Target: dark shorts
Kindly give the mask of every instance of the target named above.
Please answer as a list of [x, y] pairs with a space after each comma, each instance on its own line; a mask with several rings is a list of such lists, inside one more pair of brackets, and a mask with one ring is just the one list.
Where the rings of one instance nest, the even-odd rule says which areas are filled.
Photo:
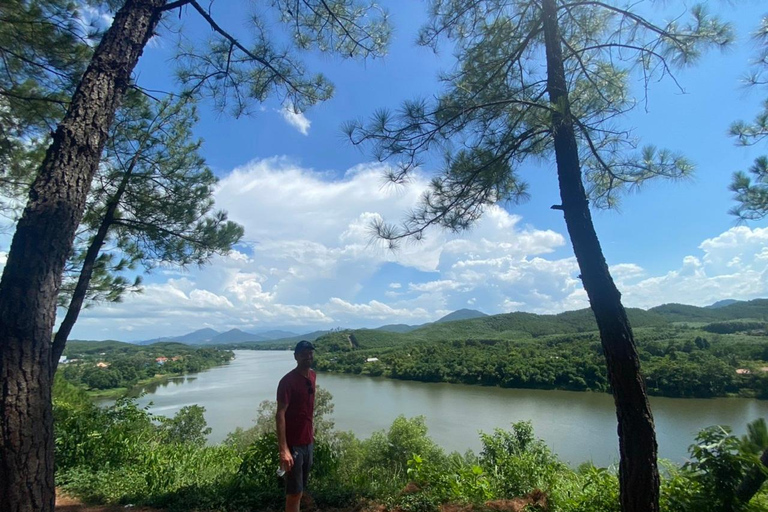
[[302, 493], [306, 488], [309, 473], [313, 464], [313, 444], [293, 446], [291, 452], [294, 460], [293, 469], [284, 476], [285, 482], [286, 494], [295, 494]]

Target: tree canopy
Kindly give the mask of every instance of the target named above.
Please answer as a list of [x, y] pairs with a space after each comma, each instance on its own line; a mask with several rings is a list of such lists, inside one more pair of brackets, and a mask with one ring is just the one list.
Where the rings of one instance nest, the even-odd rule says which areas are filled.
[[[763, 219], [768, 213], [768, 157], [762, 156], [757, 158], [747, 173], [739, 171], [734, 174], [730, 189], [734, 194], [734, 198], [738, 204], [729, 212], [743, 221]], [[739, 145], [748, 146], [758, 144], [768, 136], [768, 99], [763, 103], [763, 108], [752, 122], [738, 121], [731, 126], [730, 132]], [[765, 87], [768, 83], [768, 16], [762, 19], [759, 27], [753, 35], [753, 39], [758, 46], [758, 50], [753, 69], [746, 78], [746, 83], [750, 86]]]
[[[434, 101], [422, 99], [408, 101], [396, 112], [381, 110], [369, 121], [348, 122], [346, 130], [354, 144], [370, 144], [379, 159], [396, 159], [400, 166], [388, 177], [400, 184], [429, 153], [441, 155], [444, 163], [420, 206], [399, 226], [384, 224], [376, 226], [378, 234], [389, 240], [423, 234], [423, 229], [432, 224], [455, 230], [468, 227], [489, 204], [519, 201], [527, 196], [527, 185], [521, 174], [531, 160], [550, 159], [555, 155], [551, 116], [564, 107], [549, 102], [543, 26], [539, 2], [499, 0], [467, 3], [456, 0], [431, 1], [429, 22], [421, 31], [419, 43], [436, 48], [443, 38], [453, 44], [457, 67], [441, 76], [445, 89]], [[616, 207], [621, 191], [640, 187], [653, 177], [682, 178], [693, 172], [693, 164], [680, 154], [650, 145], [642, 146], [630, 129], [619, 126], [622, 115], [647, 101], [648, 87], [653, 80], [673, 77], [674, 68], [693, 64], [707, 46], [724, 47], [733, 40], [730, 28], [701, 5], [692, 7], [689, 21], [674, 20], [661, 26], [641, 15], [639, 5], [630, 10], [618, 7], [614, 2], [575, 1], [558, 3], [563, 58], [573, 123], [589, 198], [594, 207]], [[640, 76], [642, 88], [633, 91], [630, 82]]]
[[50, 141], [50, 135], [66, 111], [71, 96], [92, 52], [89, 42], [89, 33], [81, 22], [76, 4], [68, 0], [9, 0], [0, 7], [0, 186], [5, 197], [1, 213], [12, 216], [18, 207], [13, 200], [5, 204], [11, 197], [24, 195]]
[[132, 283], [123, 273], [139, 264], [148, 271], [160, 265], [183, 267], [192, 264], [203, 265], [215, 254], [228, 252], [244, 233], [242, 226], [227, 220], [226, 211], [213, 211], [213, 193], [217, 179], [199, 154], [201, 141], [193, 139], [191, 129], [196, 120], [195, 107], [190, 97], [172, 98], [157, 102], [135, 92], [129, 95], [112, 128], [105, 156], [94, 181], [70, 262], [71, 272], [66, 273], [58, 299], [68, 310], [54, 338], [53, 360], [57, 361], [82, 307], [101, 300], [119, 301], [127, 290], [137, 290], [141, 281], [139, 276]]

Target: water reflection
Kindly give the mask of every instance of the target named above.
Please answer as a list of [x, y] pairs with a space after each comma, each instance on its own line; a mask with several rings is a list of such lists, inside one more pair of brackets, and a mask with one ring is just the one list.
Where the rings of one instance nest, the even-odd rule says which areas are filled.
[[[480, 451], [479, 431], [491, 432], [495, 428], [508, 428], [513, 421], [531, 420], [537, 436], [543, 439], [561, 458], [574, 464], [589, 460], [604, 466], [618, 460], [618, 446], [613, 398], [609, 394], [560, 391], [526, 390], [446, 384], [432, 384], [323, 373], [318, 376], [318, 384], [333, 393], [335, 408], [333, 418], [339, 430], [350, 430], [362, 439], [375, 431], [387, 428], [399, 414], [409, 417], [424, 415], [432, 438], [446, 449], [462, 453], [469, 449]], [[236, 351], [236, 359], [227, 365], [192, 376], [175, 378], [156, 386], [147, 387], [147, 394], [138, 399], [141, 406], [154, 402], [150, 411], [170, 417], [185, 405], [198, 404], [206, 408], [206, 419], [213, 432], [208, 440], [216, 444], [235, 428], [252, 426], [259, 403], [267, 399], [273, 400], [278, 379], [296, 365], [290, 352]], [[741, 436], [747, 423], [768, 414], [768, 401], [732, 398], [702, 400], [688, 399], [650, 398], [656, 422], [660, 456], [679, 463], [684, 461], [689, 446], [700, 429], [713, 424], [729, 424]]]

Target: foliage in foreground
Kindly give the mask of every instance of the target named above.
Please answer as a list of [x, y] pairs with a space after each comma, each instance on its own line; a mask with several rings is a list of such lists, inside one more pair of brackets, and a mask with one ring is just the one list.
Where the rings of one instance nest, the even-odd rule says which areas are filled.
[[[82, 391], [58, 378], [55, 389], [57, 485], [88, 502], [145, 505], [177, 510], [254, 510], [281, 507], [283, 493], [275, 473], [278, 463], [275, 434], [271, 431], [272, 406], [264, 404], [253, 428], [234, 432], [221, 445], [205, 446], [207, 428], [201, 406], [184, 407], [173, 419], [154, 416], [128, 398], [102, 410], [92, 404]], [[472, 452], [447, 454], [428, 437], [424, 418], [397, 418], [390, 428], [362, 441], [350, 433], [336, 431], [327, 417], [333, 410], [330, 394], [319, 389], [323, 401], [317, 417], [321, 425], [316, 445], [316, 466], [312, 473], [311, 492], [319, 507], [350, 507], [372, 501], [406, 512], [432, 512], [447, 502], [484, 508], [490, 500], [517, 500], [521, 506], [528, 502], [530, 511], [541, 505], [554, 512], [619, 512], [618, 481], [614, 468], [598, 468], [588, 463], [574, 470], [562, 462], [534, 434], [529, 422], [514, 423], [510, 429], [480, 434], [483, 448], [478, 456]], [[714, 427], [701, 431], [691, 449], [691, 461], [682, 467], [669, 464], [662, 485], [662, 510], [673, 512], [745, 512], [768, 511], [768, 489], [743, 504], [731, 498], [745, 473], [757, 466], [759, 454], [766, 446], [733, 436], [728, 428]]]

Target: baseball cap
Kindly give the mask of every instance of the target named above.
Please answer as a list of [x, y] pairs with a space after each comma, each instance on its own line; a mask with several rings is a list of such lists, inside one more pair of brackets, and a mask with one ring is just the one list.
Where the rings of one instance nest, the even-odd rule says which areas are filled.
[[314, 345], [311, 342], [304, 340], [300, 341], [299, 341], [294, 350], [294, 353], [298, 353], [300, 351], [310, 349], [308, 350], [313, 350], [315, 349]]

